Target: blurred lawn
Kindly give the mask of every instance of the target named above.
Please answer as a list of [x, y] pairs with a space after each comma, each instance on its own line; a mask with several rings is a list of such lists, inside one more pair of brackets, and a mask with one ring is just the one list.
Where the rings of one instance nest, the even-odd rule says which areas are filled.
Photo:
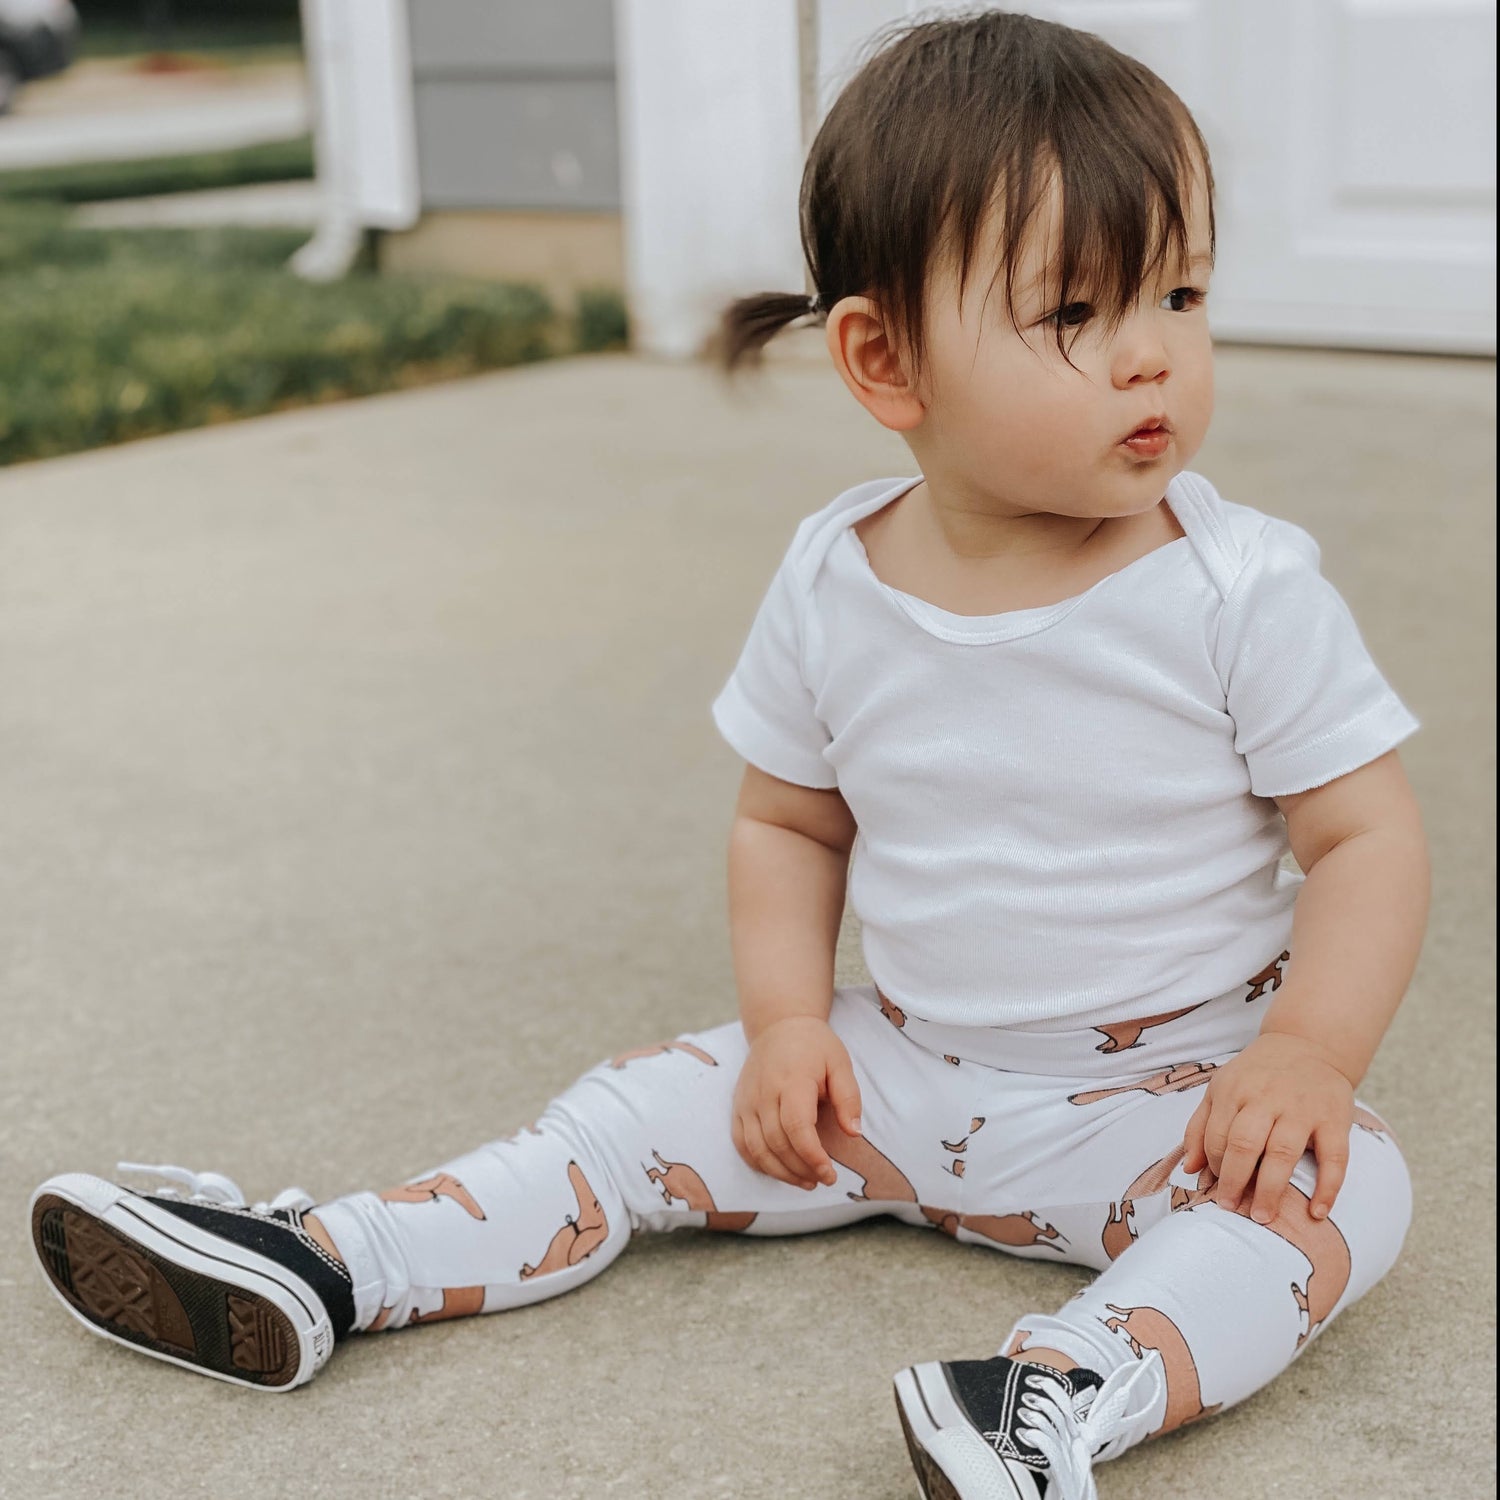
[[0, 465], [283, 408], [392, 389], [582, 350], [623, 347], [626, 321], [620, 297], [611, 291], [586, 294], [569, 314], [560, 317], [542, 291], [534, 287], [464, 279], [381, 276], [366, 270], [332, 285], [307, 285], [283, 268], [305, 233], [261, 230], [85, 230], [71, 227], [61, 206], [0, 201]]
[[294, 61], [301, 57], [301, 29], [298, 19], [193, 20], [179, 22], [168, 29], [154, 30], [138, 21], [94, 20], [85, 12], [79, 38], [79, 54], [84, 57], [112, 57], [155, 54], [164, 51], [238, 66], [273, 61]]
[[242, 148], [185, 156], [71, 164], [0, 173], [0, 205], [7, 200], [42, 200], [69, 204], [311, 178], [314, 174], [313, 144], [310, 135]]

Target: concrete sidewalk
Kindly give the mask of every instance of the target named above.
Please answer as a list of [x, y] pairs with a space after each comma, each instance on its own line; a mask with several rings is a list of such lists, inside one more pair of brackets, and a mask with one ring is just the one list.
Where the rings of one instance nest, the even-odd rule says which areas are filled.
[[311, 179], [155, 195], [83, 204], [76, 209], [72, 221], [84, 228], [191, 228], [236, 225], [257, 228], [314, 228], [319, 217], [321, 201], [317, 182]]
[[[870, 422], [819, 358], [814, 333], [734, 402], [699, 368], [598, 356], [141, 443], [0, 473], [0, 1015], [1, 1302], [8, 1354], [0, 1368], [0, 1496], [10, 1500], [324, 1497], [908, 1500], [916, 1489], [893, 1410], [890, 1376], [912, 1360], [988, 1356], [1017, 1314], [1061, 1303], [1090, 1273], [1011, 1258], [887, 1221], [781, 1241], [697, 1232], [639, 1237], [616, 1266], [575, 1293], [514, 1312], [351, 1340], [310, 1387], [269, 1401], [91, 1338], [58, 1305], [32, 1261], [23, 1208], [35, 1183], [61, 1169], [110, 1174], [118, 1158], [225, 1171], [255, 1200], [295, 1183], [320, 1198], [398, 1181], [517, 1128], [582, 1071], [611, 1053], [735, 1016], [723, 897], [724, 840], [740, 768], [707, 716], [796, 520], [859, 479], [916, 472], [903, 443]], [[1194, 462], [1226, 495], [1307, 525], [1387, 675], [1425, 726], [1402, 752], [1425, 809], [1436, 865], [1434, 918], [1413, 988], [1361, 1092], [1392, 1122], [1414, 1173], [1418, 1213], [1400, 1264], [1277, 1381], [1247, 1403], [1101, 1470], [1106, 1499], [1481, 1496], [1494, 1489], [1493, 363], [1224, 349], [1214, 433]], [[862, 977], [846, 941], [842, 978]]]
[[48, 167], [80, 162], [136, 159], [228, 150], [300, 136], [313, 128], [307, 77], [299, 64], [282, 64], [237, 68], [200, 68], [177, 73], [144, 73], [124, 61], [87, 60], [61, 75], [27, 86], [14, 115], [0, 123], [0, 171]]

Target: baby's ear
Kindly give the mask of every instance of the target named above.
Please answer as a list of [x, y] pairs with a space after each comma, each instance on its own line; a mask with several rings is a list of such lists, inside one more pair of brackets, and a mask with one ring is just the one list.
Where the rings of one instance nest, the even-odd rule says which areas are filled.
[[866, 297], [848, 297], [840, 300], [829, 313], [824, 334], [835, 368], [856, 399], [883, 426], [902, 433], [917, 426], [925, 414], [925, 406], [914, 389], [879, 305]]

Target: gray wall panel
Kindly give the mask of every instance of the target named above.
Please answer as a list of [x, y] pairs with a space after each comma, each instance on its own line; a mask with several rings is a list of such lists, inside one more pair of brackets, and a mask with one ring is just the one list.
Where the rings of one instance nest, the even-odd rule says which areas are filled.
[[411, 0], [410, 11], [414, 63], [417, 76], [431, 70], [531, 72], [613, 71], [615, 59], [611, 0]]
[[543, 83], [496, 79], [470, 81], [422, 80], [419, 74], [415, 99], [422, 202], [428, 208], [558, 208], [619, 210], [620, 202], [616, 92], [613, 81], [553, 79]]

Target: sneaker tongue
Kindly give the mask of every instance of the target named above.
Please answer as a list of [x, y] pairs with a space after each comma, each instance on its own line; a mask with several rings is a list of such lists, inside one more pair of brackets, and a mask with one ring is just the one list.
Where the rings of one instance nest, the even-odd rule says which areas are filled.
[[[1020, 1361], [1028, 1366], [1045, 1371], [1049, 1376], [1062, 1382], [1075, 1399], [1075, 1404], [1085, 1409], [1092, 1400], [1092, 1393], [1103, 1387], [1103, 1378], [1091, 1369], [1080, 1367], [1064, 1372], [1038, 1361]], [[1076, 1398], [1086, 1395], [1087, 1399], [1080, 1404]]]

